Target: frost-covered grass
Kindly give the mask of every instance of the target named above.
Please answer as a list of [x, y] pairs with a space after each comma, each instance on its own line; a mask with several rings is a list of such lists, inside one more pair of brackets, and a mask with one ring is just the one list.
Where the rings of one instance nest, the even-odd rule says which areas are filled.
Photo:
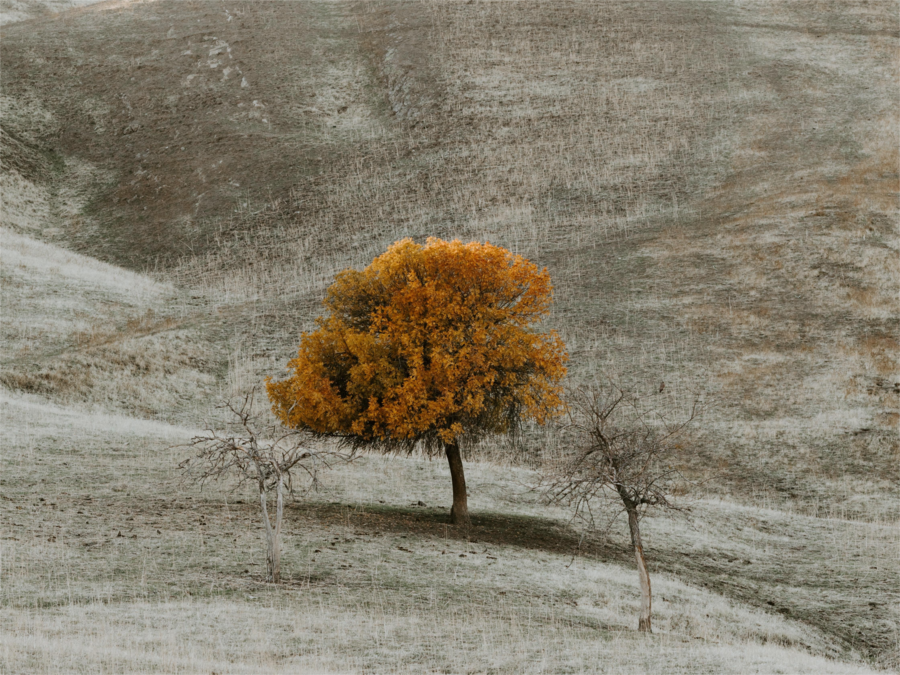
[[4, 228], [0, 232], [0, 274], [3, 306], [2, 357], [5, 362], [32, 357], [38, 350], [61, 349], [70, 344], [87, 341], [103, 327], [107, 332], [117, 324], [124, 325], [129, 319], [134, 320], [162, 307], [176, 295], [173, 287], [143, 275], [71, 251]]
[[[181, 420], [191, 417], [218, 389], [217, 373], [221, 357], [208, 345], [196, 307], [191, 307], [184, 291], [144, 275], [103, 262], [4, 228], [0, 234], [0, 278], [2, 282], [2, 356], [0, 362], [0, 381], [7, 387], [26, 393], [39, 394], [58, 403], [76, 405], [79, 410], [117, 411], [139, 416]], [[57, 417], [77, 424], [78, 416], [60, 413]]]
[[[578, 554], [579, 532], [566, 529], [564, 511], [549, 510], [523, 487], [535, 478], [527, 470], [468, 463], [475, 527], [466, 535], [445, 524], [450, 481], [443, 463], [417, 458], [365, 457], [327, 473], [322, 491], [288, 507], [284, 559], [285, 584], [278, 587], [263, 583], [264, 557], [258, 511], [253, 495], [214, 484], [200, 492], [179, 484], [175, 465], [188, 451], [172, 445], [191, 435], [187, 429], [100, 415], [68, 419], [71, 413], [8, 395], [0, 405], [5, 419], [1, 512], [3, 533], [0, 603], [4, 606], [0, 644], [0, 665], [11, 672], [182, 671], [249, 672], [577, 672], [856, 673], [871, 672], [829, 634], [758, 599], [728, 597], [733, 590], [709, 564], [745, 555], [756, 566], [794, 559], [768, 547], [785, 545], [778, 532], [766, 534], [757, 521], [780, 522], [796, 530], [792, 548], [803, 542], [824, 548], [854, 532], [844, 524], [748, 509], [725, 502], [703, 503], [693, 525], [665, 518], [645, 521], [654, 592], [654, 636], [635, 633], [640, 593], [622, 531], [588, 539]], [[886, 565], [891, 533], [871, 530], [867, 560]], [[819, 597], [802, 606], [803, 583], [795, 583], [793, 612], [814, 611]], [[746, 579], [747, 567], [740, 564], [728, 576], [732, 585]], [[39, 424], [56, 413], [60, 423]], [[685, 554], [697, 564], [674, 562]]]
[[[4, 228], [0, 234], [2, 337], [0, 416], [0, 670], [14, 672], [583, 672], [838, 673], [897, 667], [897, 254], [896, 8], [892, 2], [768, 3], [414, 3], [237, 3], [115, 3], [5, 33], [4, 122], [24, 141], [3, 169]], [[283, 367], [336, 271], [365, 264], [398, 237], [488, 239], [548, 265], [558, 295], [552, 323], [569, 344], [573, 380], [618, 373], [653, 389], [663, 379], [673, 407], [698, 386], [718, 393], [704, 427], [714, 439], [693, 468], [718, 480], [694, 501], [691, 518], [650, 517], [642, 524], [654, 590], [654, 636], [636, 635], [637, 579], [622, 523], [584, 538], [564, 509], [544, 506], [526, 464], [488, 447], [491, 462], [466, 463], [474, 528], [466, 535], [446, 524], [450, 473], [442, 460], [365, 456], [326, 475], [321, 491], [288, 507], [283, 586], [266, 586], [259, 517], [253, 496], [211, 484], [202, 493], [180, 483], [181, 444], [222, 397], [246, 391]], [[153, 276], [122, 269], [41, 240], [41, 236], [148, 268], [156, 250], [172, 246], [181, 261]], [[64, 129], [80, 132], [93, 160], [44, 153]], [[82, 2], [2, 2], [3, 21]], [[109, 212], [87, 212], [90, 190], [116, 184], [123, 196]], [[226, 72], [223, 34], [249, 75], [248, 88]], [[65, 59], [82, 75], [104, 69], [88, 98], [69, 76]], [[192, 220], [200, 196], [226, 209], [206, 223]], [[182, 243], [201, 230], [216, 243], [189, 256]], [[171, 136], [200, 133], [185, 155], [170, 153]], [[123, 230], [109, 233], [99, 222], [126, 207]], [[137, 237], [145, 212], [167, 227]], [[125, 93], [149, 116], [135, 130]], [[19, 87], [15, 60], [40, 86]], [[196, 101], [200, 91], [222, 99], [214, 110]], [[105, 53], [106, 37], [138, 34]]]
[[[0, 234], [2, 245], [0, 257], [4, 270], [28, 283], [48, 284], [57, 283], [61, 290], [67, 289], [72, 299], [93, 294], [103, 294], [111, 301], [117, 301], [136, 306], [147, 306], [174, 292], [171, 285], [162, 283], [147, 276], [31, 238], [4, 228]], [[65, 298], [56, 298], [59, 302]]]
[[302, 588], [289, 593], [248, 588], [242, 599], [186, 600], [162, 603], [96, 604], [66, 607], [40, 612], [18, 611], [4, 616], [0, 661], [10, 668], [42, 672], [98, 672], [355, 673], [456, 673], [461, 672], [532, 673], [588, 672], [603, 673], [670, 673], [857, 674], [874, 672], [863, 666], [836, 662], [797, 649], [752, 641], [722, 642], [661, 634], [644, 638], [629, 630], [600, 628], [549, 609], [528, 613], [529, 603], [498, 602], [493, 594], [453, 604], [424, 602], [413, 607], [372, 588], [363, 602], [357, 589], [320, 593]]

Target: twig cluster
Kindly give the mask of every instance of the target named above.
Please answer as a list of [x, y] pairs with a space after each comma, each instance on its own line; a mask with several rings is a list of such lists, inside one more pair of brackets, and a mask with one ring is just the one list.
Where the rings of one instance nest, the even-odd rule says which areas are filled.
[[613, 382], [603, 386], [573, 390], [568, 397], [568, 422], [560, 428], [562, 444], [571, 449], [557, 465], [546, 485], [546, 494], [552, 502], [573, 504], [577, 514], [594, 524], [592, 504], [611, 501], [627, 511], [636, 510], [639, 516], [652, 507], [680, 510], [685, 508], [673, 502], [672, 495], [684, 492], [690, 481], [681, 470], [680, 455], [701, 412], [701, 396], [695, 396], [686, 415], [676, 422], [652, 404], [652, 395], [644, 396], [628, 391]]
[[688, 432], [701, 412], [701, 396], [695, 397], [687, 415], [676, 423], [654, 404], [653, 398], [665, 391], [662, 383], [655, 395], [643, 396], [627, 391], [611, 381], [604, 386], [574, 390], [568, 398], [569, 422], [562, 430], [571, 442], [572, 452], [561, 461], [549, 484], [547, 494], [552, 501], [571, 503], [590, 527], [594, 526], [593, 504], [599, 501], [618, 505], [609, 521], [609, 527], [620, 512], [626, 513], [639, 575], [641, 592], [641, 609], [638, 624], [638, 631], [651, 632], [651, 585], [639, 525], [641, 518], [648, 508], [686, 510], [671, 500], [678, 487], [686, 487], [688, 480], [679, 468], [680, 455]]
[[[180, 464], [185, 480], [203, 485], [207, 481], [235, 475], [239, 486], [249, 482], [256, 482], [267, 545], [267, 581], [276, 583], [280, 582], [281, 531], [283, 522], [285, 493], [293, 497], [295, 490], [294, 471], [301, 472], [308, 478], [307, 490], [318, 486], [318, 470], [330, 467], [334, 461], [350, 459], [350, 456], [331, 451], [311, 450], [308, 443], [314, 437], [306, 432], [273, 425], [261, 425], [261, 415], [254, 411], [255, 387], [238, 403], [230, 401], [219, 407], [230, 412], [233, 419], [224, 425], [225, 431], [208, 430], [207, 434], [194, 437], [188, 446], [195, 449], [195, 455]], [[268, 494], [271, 490], [275, 492], [275, 510], [274, 523], [269, 513]]]
[[306, 477], [304, 491], [318, 487], [318, 471], [330, 467], [334, 462], [347, 459], [346, 455], [333, 451], [314, 450], [309, 446], [313, 436], [301, 430], [290, 429], [277, 424], [260, 424], [260, 415], [254, 412], [255, 388], [237, 401], [230, 401], [218, 407], [231, 413], [232, 420], [224, 422], [222, 430], [210, 429], [204, 434], [193, 437], [188, 445], [195, 449], [195, 454], [180, 464], [185, 479], [202, 485], [211, 480], [218, 480], [225, 477], [236, 477], [239, 486], [253, 481], [262, 492], [276, 489], [279, 479], [289, 494], [293, 494], [296, 486], [295, 473], [300, 473]]

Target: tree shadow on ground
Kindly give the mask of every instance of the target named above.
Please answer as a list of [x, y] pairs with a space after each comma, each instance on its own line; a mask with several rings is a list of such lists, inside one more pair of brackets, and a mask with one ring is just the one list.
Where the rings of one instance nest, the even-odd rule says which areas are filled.
[[[832, 576], [826, 588], [815, 581], [814, 564], [795, 566], [793, 570], [781, 570], [784, 561], [748, 558], [719, 551], [686, 550], [660, 542], [647, 552], [651, 574], [663, 572], [675, 576], [684, 582], [761, 609], [812, 625], [837, 640], [841, 648], [833, 651], [831, 657], [852, 658], [847, 650], [853, 649], [876, 667], [893, 664], [892, 623], [888, 603], [871, 604], [850, 610], [846, 604], [857, 588], [843, 588]], [[321, 525], [351, 527], [361, 534], [392, 533], [515, 547], [573, 556], [578, 555], [631, 568], [635, 565], [632, 549], [624, 534], [597, 532], [584, 535], [556, 519], [481, 511], [473, 514], [471, 528], [452, 526], [447, 508], [410, 505], [406, 507], [382, 504], [305, 503], [291, 507], [293, 518], [316, 522]], [[795, 589], [793, 593], [785, 594], [786, 587]]]
[[630, 549], [606, 537], [596, 535], [583, 537], [574, 529], [553, 519], [522, 515], [479, 511], [471, 516], [472, 524], [468, 529], [450, 524], [449, 510], [442, 507], [411, 506], [407, 507], [380, 504], [350, 505], [335, 503], [304, 503], [302, 507], [297, 506], [293, 517], [316, 521], [322, 524], [341, 524], [371, 533], [376, 532], [392, 532], [506, 546], [512, 546], [567, 555], [589, 555], [606, 561], [628, 564], [634, 560]]

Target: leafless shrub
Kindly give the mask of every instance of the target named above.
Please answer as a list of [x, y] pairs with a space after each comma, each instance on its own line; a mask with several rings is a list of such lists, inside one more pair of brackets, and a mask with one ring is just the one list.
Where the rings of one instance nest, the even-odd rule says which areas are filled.
[[[255, 483], [258, 490], [267, 546], [267, 582], [280, 583], [281, 534], [285, 494], [293, 498], [299, 491], [305, 492], [317, 488], [319, 470], [332, 467], [335, 462], [349, 459], [350, 455], [335, 452], [311, 449], [310, 442], [314, 440], [310, 434], [275, 424], [266, 424], [262, 415], [254, 408], [256, 387], [240, 398], [233, 399], [218, 407], [229, 412], [231, 418], [222, 429], [208, 430], [206, 434], [193, 437], [187, 446], [194, 449], [195, 455], [179, 464], [185, 481], [203, 486], [207, 481], [235, 477], [240, 485]], [[268, 493], [275, 491], [276, 509], [273, 523], [268, 507]]]
[[591, 527], [596, 526], [596, 514], [613, 509], [609, 524], [622, 512], [626, 512], [640, 578], [642, 605], [638, 630], [651, 632], [651, 587], [640, 535], [639, 522], [649, 508], [685, 509], [674, 501], [675, 496], [686, 492], [691, 482], [681, 468], [683, 454], [702, 409], [701, 396], [695, 396], [683, 416], [672, 415], [654, 404], [654, 398], [663, 393], [664, 384], [654, 394], [642, 395], [626, 390], [613, 381], [602, 385], [575, 389], [568, 397], [568, 423], [561, 428], [563, 454], [549, 469], [545, 492], [551, 501], [571, 504], [575, 510]]

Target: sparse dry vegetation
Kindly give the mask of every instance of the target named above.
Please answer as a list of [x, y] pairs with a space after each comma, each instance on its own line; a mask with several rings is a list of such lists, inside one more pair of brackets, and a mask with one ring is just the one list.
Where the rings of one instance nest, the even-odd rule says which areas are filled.
[[675, 420], [665, 411], [654, 406], [654, 398], [665, 390], [665, 382], [655, 392], [641, 393], [626, 390], [614, 382], [603, 382], [598, 385], [571, 391], [567, 398], [568, 423], [558, 428], [564, 438], [556, 443], [564, 456], [554, 464], [548, 463], [546, 494], [549, 501], [567, 504], [591, 529], [601, 524], [596, 520], [611, 509], [614, 515], [625, 513], [638, 569], [641, 593], [641, 609], [637, 630], [652, 632], [652, 603], [651, 584], [640, 531], [640, 522], [648, 511], [655, 509], [682, 510], [676, 500], [686, 492], [690, 484], [681, 467], [693, 450], [691, 437], [702, 413], [702, 395], [697, 395], [683, 419]]
[[[2, 0], [0, 184], [3, 200], [0, 523], [0, 669], [12, 671], [433, 672], [858, 672], [898, 669], [898, 568], [900, 369], [898, 362], [898, 46], [900, 23], [893, 0], [646, 2], [315, 2]], [[493, 445], [467, 468], [473, 524], [468, 537], [447, 523], [445, 465], [421, 459], [366, 457], [333, 473], [321, 494], [284, 510], [286, 578], [280, 588], [265, 584], [256, 499], [220, 488], [191, 493], [177, 487], [178, 444], [193, 436], [215, 401], [243, 394], [269, 374], [279, 378], [336, 272], [365, 264], [399, 238], [488, 240], [548, 267], [556, 289], [550, 325], [566, 340], [572, 382], [589, 384], [601, 373], [626, 383], [665, 380], [664, 404], [677, 409], [696, 388], [711, 390], [719, 404], [705, 417], [706, 439], [685, 469], [697, 478], [722, 477], [697, 494], [690, 521], [650, 516], [641, 525], [655, 586], [654, 637], [638, 638], [632, 629], [638, 598], [629, 543], [617, 530], [582, 537], [564, 510], [547, 509], [527, 487], [555, 450], [517, 454]]]
[[[240, 399], [227, 402], [219, 407], [229, 413], [219, 427], [209, 429], [203, 434], [192, 437], [189, 447], [193, 455], [180, 464], [185, 482], [201, 486], [230, 478], [240, 485], [247, 484], [256, 486], [266, 540], [266, 581], [277, 584], [281, 582], [281, 538], [285, 500], [317, 486], [319, 469], [329, 468], [329, 460], [350, 459], [333, 452], [320, 452], [313, 446], [313, 435], [276, 424], [265, 424], [272, 418], [257, 406], [257, 391], [254, 387]], [[270, 515], [270, 492], [274, 492], [274, 513]]]

